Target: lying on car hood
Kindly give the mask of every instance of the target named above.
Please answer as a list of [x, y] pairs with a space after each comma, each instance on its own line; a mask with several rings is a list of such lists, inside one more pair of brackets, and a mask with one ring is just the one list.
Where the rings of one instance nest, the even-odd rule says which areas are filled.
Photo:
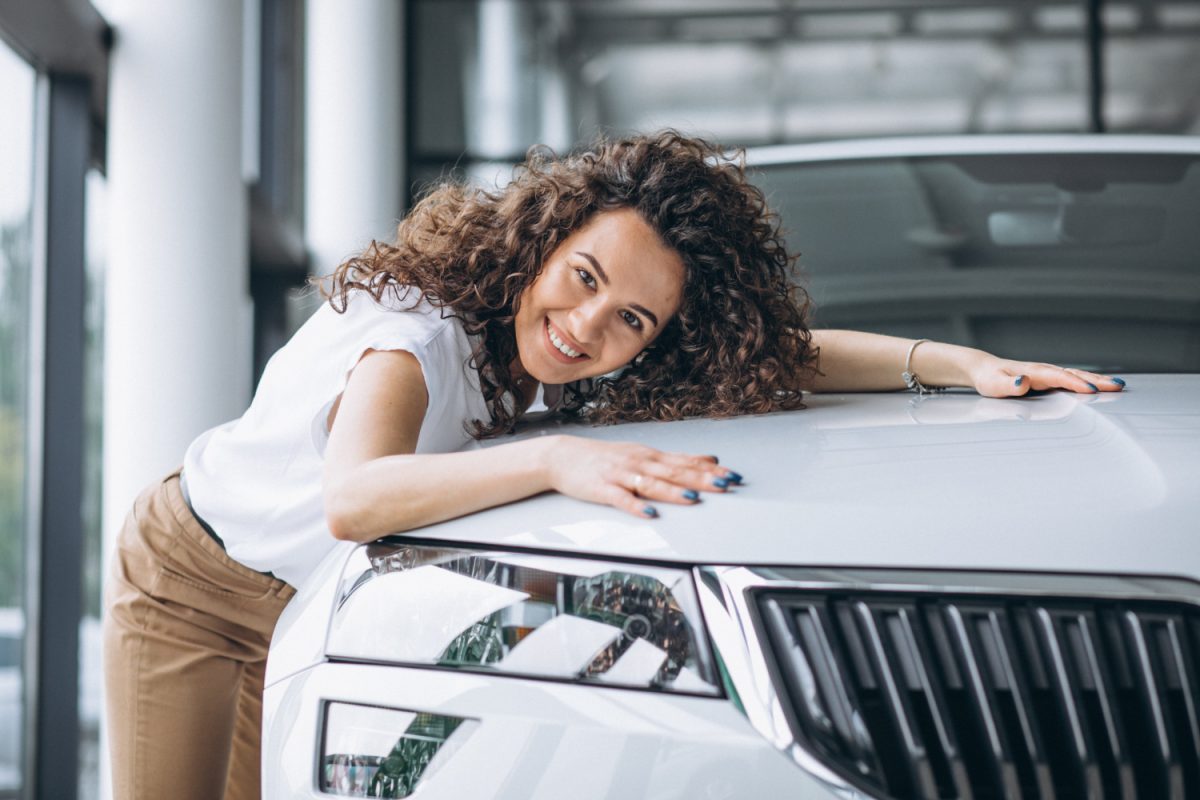
[[419, 530], [413, 537], [694, 563], [960, 568], [1177, 574], [1200, 578], [1197, 520], [1200, 516], [1200, 375], [1131, 376], [1126, 392], [1086, 395], [1056, 392], [1020, 399], [988, 399], [962, 391], [918, 399], [907, 393], [809, 395], [806, 410], [732, 419], [596, 426], [548, 423], [521, 436], [567, 433], [604, 440], [636, 441], [667, 450], [713, 454], [746, 477], [745, 485], [726, 496], [707, 494], [697, 508], [656, 503], [661, 518], [643, 521], [612, 509], [551, 494]]

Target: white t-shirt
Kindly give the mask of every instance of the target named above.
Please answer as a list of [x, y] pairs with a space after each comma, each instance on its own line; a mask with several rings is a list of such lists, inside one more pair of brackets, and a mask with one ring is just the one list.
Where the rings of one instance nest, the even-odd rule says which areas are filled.
[[470, 422], [490, 419], [475, 371], [468, 363], [473, 347], [460, 321], [429, 304], [416, 290], [403, 293], [387, 291], [380, 304], [364, 291], [351, 292], [346, 313], [338, 314], [326, 302], [268, 362], [250, 407], [241, 418], [205, 432], [191, 444], [184, 457], [184, 472], [193, 509], [220, 535], [230, 556], [241, 563], [298, 586], [335, 544], [325, 520], [322, 492], [323, 457], [328, 438], [327, 418], [333, 403], [343, 392], [350, 372], [367, 350], [404, 350], [418, 358], [429, 395], [416, 453], [451, 452], [470, 441]]

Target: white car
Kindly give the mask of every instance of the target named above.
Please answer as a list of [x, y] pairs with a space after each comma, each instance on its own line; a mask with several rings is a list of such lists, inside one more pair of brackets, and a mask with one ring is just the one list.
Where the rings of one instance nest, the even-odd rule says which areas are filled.
[[813, 395], [806, 410], [745, 418], [596, 427], [547, 423], [518, 435], [558, 432], [713, 454], [745, 476], [745, 485], [689, 508], [662, 504], [652, 521], [551, 493], [368, 545], [339, 544], [280, 618], [269, 658], [264, 713], [265, 797], [573, 798], [1200, 798], [1200, 256], [1200, 140], [1157, 137], [980, 137], [862, 142], [763, 150], [750, 156], [792, 235], [817, 303], [817, 323], [960, 341], [1007, 355], [1086, 366], [1127, 379], [1126, 392], [1089, 395], [1052, 392], [1005, 401], [965, 392]]

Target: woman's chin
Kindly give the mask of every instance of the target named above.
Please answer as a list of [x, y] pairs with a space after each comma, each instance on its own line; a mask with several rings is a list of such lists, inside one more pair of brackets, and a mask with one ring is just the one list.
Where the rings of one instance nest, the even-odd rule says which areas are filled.
[[535, 364], [526, 369], [526, 374], [541, 384], [557, 385], [564, 384], [595, 377], [604, 372], [596, 369], [591, 359], [585, 359], [571, 364], [561, 363], [556, 360], [548, 364]]

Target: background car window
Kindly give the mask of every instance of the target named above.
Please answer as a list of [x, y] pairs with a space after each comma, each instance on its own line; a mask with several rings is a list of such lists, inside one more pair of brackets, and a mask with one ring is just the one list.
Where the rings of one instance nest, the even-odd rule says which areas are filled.
[[1109, 371], [1200, 372], [1200, 198], [1200, 157], [1179, 155], [1035, 154], [874, 159], [759, 167], [758, 181], [782, 219], [792, 252], [800, 254], [799, 272], [815, 301], [814, 323], [820, 327], [852, 327], [904, 336], [938, 338], [1014, 356], [1074, 364]]

